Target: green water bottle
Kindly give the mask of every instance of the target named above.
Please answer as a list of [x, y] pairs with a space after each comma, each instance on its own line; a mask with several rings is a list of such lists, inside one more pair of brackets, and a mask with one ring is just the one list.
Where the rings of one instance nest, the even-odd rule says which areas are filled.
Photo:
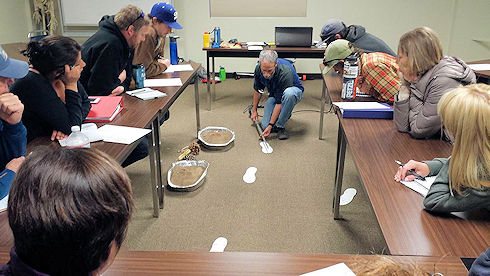
[[220, 66], [219, 75], [221, 81], [225, 81], [226, 79], [226, 72], [224, 67], [222, 66]]

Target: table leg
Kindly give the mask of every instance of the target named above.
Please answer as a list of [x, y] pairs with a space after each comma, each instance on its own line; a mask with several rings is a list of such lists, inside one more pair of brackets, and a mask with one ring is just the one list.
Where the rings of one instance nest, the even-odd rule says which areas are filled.
[[194, 84], [195, 83], [194, 88], [195, 86], [195, 99], [196, 117], [196, 121], [197, 127], [196, 138], [198, 133], [200, 129], [200, 117], [199, 98], [199, 94], [198, 81], [199, 79], [197, 74], [196, 73]]
[[210, 60], [209, 52], [207, 52], [207, 80], [206, 87], [207, 85], [208, 102], [208, 109], [210, 112], [211, 108], [211, 93], [210, 86], [211, 88], [210, 79], [210, 65], [209, 58]]
[[212, 100], [215, 101], [216, 101], [216, 89], [215, 72], [215, 59], [216, 58], [212, 57], [212, 83], [213, 89], [212, 93], [213, 95]]
[[162, 180], [161, 161], [161, 149], [160, 128], [160, 123], [159, 116], [157, 116], [152, 125], [152, 132], [154, 133], [156, 142], [155, 145], [156, 145], [155, 152], [156, 171], [157, 183], [159, 198], [159, 208], [163, 210], [164, 198], [164, 188]]
[[326, 84], [324, 79], [322, 78], [323, 79], [323, 83], [321, 101], [320, 114], [319, 133], [319, 139], [322, 140], [323, 128], [324, 113], [325, 109], [325, 105], [326, 99], [325, 101], [326, 95]]
[[151, 179], [150, 183], [152, 192], [153, 203], [154, 217], [159, 217], [159, 200], [158, 189], [160, 185], [158, 183], [158, 179], [157, 175], [158, 171], [157, 166], [158, 168], [157, 158], [157, 154], [156, 152], [159, 147], [157, 146], [158, 142], [155, 132], [155, 123], [158, 128], [158, 119], [155, 119], [152, 123], [152, 132], [148, 135], [150, 136], [149, 143], [150, 148], [149, 149], [150, 167], [151, 175]]
[[339, 212], [340, 196], [342, 188], [343, 173], [345, 160], [345, 154], [347, 141], [340, 122], [339, 120], [338, 140], [337, 151], [337, 155], [336, 170], [334, 186], [333, 196], [333, 211], [334, 219], [340, 219]]

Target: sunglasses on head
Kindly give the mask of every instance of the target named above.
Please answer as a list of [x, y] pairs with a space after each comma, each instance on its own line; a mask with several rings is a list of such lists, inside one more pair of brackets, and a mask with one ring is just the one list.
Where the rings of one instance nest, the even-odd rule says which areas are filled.
[[141, 18], [144, 18], [144, 12], [140, 12], [142, 13], [135, 19], [130, 23], [126, 29], [127, 30], [128, 30], [130, 26], [134, 24], [135, 22]]

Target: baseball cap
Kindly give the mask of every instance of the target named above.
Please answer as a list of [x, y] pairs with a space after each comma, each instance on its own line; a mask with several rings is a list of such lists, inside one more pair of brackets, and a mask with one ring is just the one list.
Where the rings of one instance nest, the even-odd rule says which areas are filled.
[[0, 76], [10, 78], [21, 78], [25, 76], [28, 72], [28, 63], [26, 62], [14, 59], [8, 58], [8, 56], [1, 46], [0, 47]]
[[338, 39], [329, 44], [325, 51], [324, 58], [324, 64], [326, 64], [326, 66], [323, 71], [323, 74], [327, 74], [332, 68], [334, 66], [339, 62], [339, 60], [347, 58], [353, 51], [353, 50], [349, 45], [349, 41], [342, 39]]
[[178, 15], [177, 11], [175, 9], [171, 4], [161, 2], [159, 3], [154, 4], [151, 10], [150, 15], [157, 18], [159, 21], [163, 22], [169, 26], [171, 28], [178, 29], [182, 29], [182, 26], [178, 23], [176, 22]]
[[337, 19], [329, 19], [322, 28], [320, 35], [323, 41], [324, 40], [329, 37], [333, 35], [338, 34], [345, 28], [345, 26], [343, 22]]

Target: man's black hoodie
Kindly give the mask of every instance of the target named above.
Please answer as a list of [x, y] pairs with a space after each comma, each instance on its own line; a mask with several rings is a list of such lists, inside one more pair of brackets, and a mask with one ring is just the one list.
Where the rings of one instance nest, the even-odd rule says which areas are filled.
[[[80, 79], [86, 90], [88, 95], [98, 95], [102, 96], [109, 95], [114, 88], [121, 85], [127, 90], [132, 76], [132, 62], [134, 54], [134, 49], [129, 46], [125, 38], [117, 26], [114, 21], [114, 16], [105, 15], [99, 22], [99, 30], [86, 41], [82, 46], [82, 58], [86, 64], [82, 72]], [[126, 70], [126, 79], [122, 84], [118, 77], [123, 70]]]

